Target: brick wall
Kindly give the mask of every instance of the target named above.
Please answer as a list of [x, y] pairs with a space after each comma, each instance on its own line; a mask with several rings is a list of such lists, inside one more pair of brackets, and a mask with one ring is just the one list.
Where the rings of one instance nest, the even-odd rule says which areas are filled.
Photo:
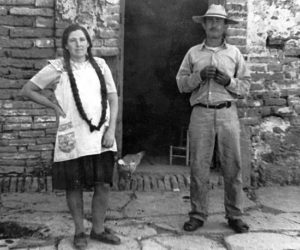
[[[47, 60], [61, 55], [60, 40], [63, 30], [70, 23], [75, 21], [87, 27], [94, 40], [94, 46], [93, 51], [96, 56], [104, 57], [110, 65], [117, 84], [119, 88], [119, 57], [120, 5], [119, 0], [94, 1], [58, 0], [0, 0], [0, 130], [0, 172], [14, 171], [23, 173], [24, 167], [28, 173], [34, 168], [49, 166], [52, 161], [56, 127], [54, 112], [35, 103], [24, 99], [18, 96], [19, 89], [40, 69], [46, 64]], [[43, 91], [49, 98], [53, 98], [52, 92], [48, 89]]]
[[299, 114], [300, 108], [299, 58], [300, 53], [299, 46], [299, 11], [300, 7], [298, 1], [287, 1], [281, 0], [275, 1], [247, 0], [227, 0], [227, 7], [230, 15], [242, 22], [229, 30], [229, 41], [239, 46], [246, 59], [250, 69], [252, 78], [250, 96], [245, 100], [239, 101], [239, 115], [247, 130], [252, 143], [252, 154], [251, 161], [253, 185], [264, 185], [269, 183], [290, 184], [300, 184], [300, 178], [300, 142], [300, 129]]

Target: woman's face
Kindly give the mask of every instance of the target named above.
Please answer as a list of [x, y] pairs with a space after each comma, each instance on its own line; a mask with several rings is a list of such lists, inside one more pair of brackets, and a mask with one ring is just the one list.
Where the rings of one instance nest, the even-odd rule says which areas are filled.
[[86, 60], [87, 49], [89, 46], [89, 44], [85, 35], [82, 30], [77, 30], [70, 33], [67, 42], [66, 49], [68, 50], [70, 54], [70, 58], [76, 61], [82, 61]]

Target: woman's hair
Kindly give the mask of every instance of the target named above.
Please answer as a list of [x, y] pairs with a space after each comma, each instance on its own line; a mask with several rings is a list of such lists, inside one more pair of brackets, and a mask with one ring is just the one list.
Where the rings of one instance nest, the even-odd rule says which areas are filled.
[[[85, 28], [77, 24], [72, 24], [65, 29], [62, 36], [62, 40], [63, 56], [65, 65], [70, 81], [72, 91], [78, 112], [83, 120], [86, 121], [90, 128], [90, 131], [99, 130], [104, 123], [106, 119], [107, 101], [107, 90], [104, 77], [102, 72], [94, 58], [91, 51], [92, 45], [91, 37]], [[70, 33], [78, 30], [81, 30], [84, 34], [87, 40], [89, 45], [87, 49], [87, 54], [88, 52], [87, 58], [93, 67], [96, 72], [100, 82], [101, 88], [101, 99], [102, 111], [100, 120], [97, 126], [93, 125], [84, 110], [82, 104], [74, 75], [72, 71], [70, 60], [70, 54], [66, 47]]]

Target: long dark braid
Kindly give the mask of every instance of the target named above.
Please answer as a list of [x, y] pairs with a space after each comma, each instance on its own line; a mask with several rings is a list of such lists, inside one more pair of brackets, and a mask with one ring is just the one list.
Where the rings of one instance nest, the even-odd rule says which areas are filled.
[[[79, 25], [75, 24], [68, 27], [65, 31], [63, 35], [63, 43], [64, 53], [63, 53], [65, 65], [68, 74], [73, 95], [77, 109], [81, 117], [89, 126], [92, 133], [95, 130], [100, 130], [100, 129], [106, 120], [107, 102], [107, 89], [104, 77], [102, 72], [97, 63], [93, 57], [91, 51], [92, 44], [89, 35], [85, 29]], [[64, 45], [66, 45], [69, 34], [74, 31], [79, 29], [83, 31], [90, 45], [88, 48], [88, 59], [92, 66], [96, 72], [101, 86], [100, 90], [102, 111], [100, 120], [97, 126], [96, 126], [91, 123], [91, 119], [88, 119], [86, 112], [85, 112], [82, 104], [74, 75], [72, 71], [69, 52], [66, 50]]]

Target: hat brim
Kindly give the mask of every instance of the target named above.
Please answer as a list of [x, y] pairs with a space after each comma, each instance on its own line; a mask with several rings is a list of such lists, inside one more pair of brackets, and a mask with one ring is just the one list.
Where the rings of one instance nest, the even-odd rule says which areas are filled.
[[205, 15], [203, 16], [193, 16], [192, 18], [195, 23], [203, 23], [204, 19], [207, 17], [216, 17], [224, 19], [226, 22], [226, 24], [238, 24], [239, 22], [225, 17], [220, 15]]

